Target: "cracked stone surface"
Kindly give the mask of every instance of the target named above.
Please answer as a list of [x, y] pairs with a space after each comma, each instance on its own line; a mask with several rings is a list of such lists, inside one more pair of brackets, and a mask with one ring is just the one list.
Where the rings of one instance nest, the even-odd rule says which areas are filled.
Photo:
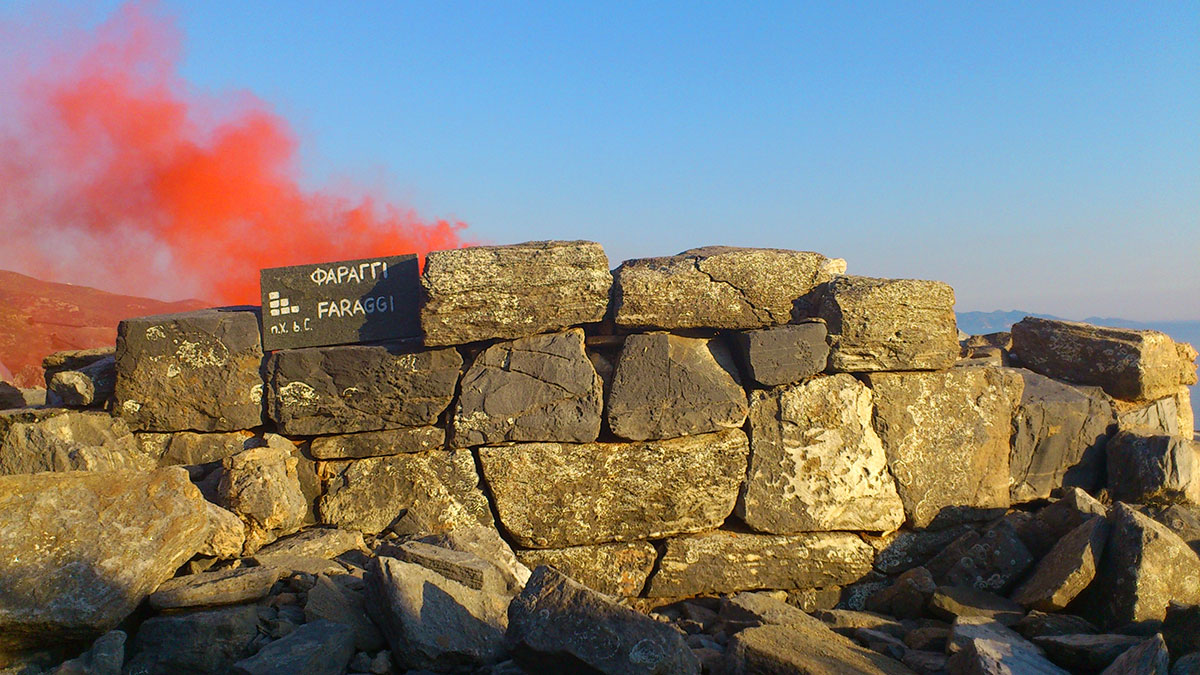
[[1108, 489], [1114, 500], [1136, 503], [1168, 504], [1173, 502], [1200, 504], [1200, 444], [1188, 437], [1159, 435], [1147, 436], [1135, 432], [1120, 431], [1107, 442]]
[[1189, 431], [1195, 429], [1195, 423], [1189, 388], [1181, 385], [1174, 394], [1148, 402], [1132, 402], [1115, 399], [1110, 399], [1116, 412], [1117, 425], [1119, 430], [1137, 431], [1144, 434], [1180, 435], [1187, 436]]
[[739, 427], [744, 423], [748, 409], [746, 394], [740, 383], [737, 368], [729, 351], [719, 339], [691, 338], [662, 333], [628, 335], [617, 362], [607, 406], [607, 419], [612, 432], [620, 437], [633, 440], [663, 439]]
[[461, 391], [454, 415], [451, 442], [455, 447], [469, 447], [506, 441], [591, 442], [596, 440], [600, 430], [603, 395], [601, 379], [585, 352], [583, 330], [576, 328], [564, 332], [530, 337], [494, 344], [478, 355], [462, 379]]
[[875, 396], [875, 428], [881, 439], [910, 525], [925, 528], [946, 509], [948, 514], [957, 506], [980, 509], [1007, 508], [1010, 502], [1009, 488], [1012, 418], [1023, 389], [1023, 379], [1011, 370], [994, 368], [961, 368], [935, 372], [871, 373], [864, 376]]
[[530, 443], [478, 449], [480, 464], [503, 527], [519, 545], [529, 548], [555, 548], [607, 542], [648, 539], [716, 528], [731, 514], [741, 481], [745, 476], [748, 447], [747, 435], [738, 428], [719, 432], [662, 441], [582, 444]]
[[600, 244], [584, 241], [539, 241], [506, 246], [484, 246], [432, 252], [426, 257], [425, 270], [421, 280], [425, 296], [421, 312], [421, 324], [427, 346], [454, 345], [489, 339], [511, 339], [560, 330], [572, 326], [601, 321], [606, 314], [612, 280], [608, 260]]
[[838, 374], [772, 390], [753, 392], [750, 410], [751, 453], [748, 476], [736, 512], [752, 529], [779, 534], [827, 530], [892, 531], [905, 522], [904, 508], [889, 470], [883, 445], [872, 426], [873, 404], [871, 391], [849, 374]]
[[822, 294], [817, 315], [826, 321], [831, 346], [829, 369], [835, 372], [858, 372], [944, 369], [953, 366], [960, 352], [954, 304], [954, 290], [943, 282], [905, 279], [885, 279], [854, 276], [841, 276], [830, 281]]
[[441, 414], [451, 404], [463, 360], [455, 349], [426, 350], [404, 343], [309, 348], [274, 352], [268, 361], [268, 411], [281, 433], [298, 435], [337, 434], [435, 424]]
[[777, 249], [745, 248], [713, 246], [688, 250], [674, 256], [628, 260], [617, 269], [614, 276], [614, 314], [617, 325], [633, 328], [672, 330], [686, 328], [751, 329], [784, 324], [811, 315], [811, 294], [818, 285], [845, 271], [845, 260], [826, 258], [818, 253]]
[[1157, 331], [1102, 327], [1083, 323], [1027, 317], [1012, 327], [1013, 350], [1025, 367], [1048, 376], [1081, 384], [1101, 386], [1111, 397], [1130, 401], [1148, 401], [1175, 394], [1180, 385], [1196, 384], [1196, 351], [1185, 343], [1176, 343], [1165, 334]]
[[543, 565], [552, 566], [576, 581], [596, 591], [614, 596], [632, 597], [640, 594], [657, 558], [657, 551], [653, 545], [645, 541], [637, 541], [578, 546], [558, 549], [522, 550], [517, 552], [517, 558], [530, 569]]
[[116, 381], [114, 391], [114, 411], [136, 431], [231, 431], [256, 427], [262, 424], [263, 379], [260, 373], [263, 357], [260, 340], [259, 321], [256, 311], [229, 311], [216, 309], [127, 319], [119, 323], [116, 344]]

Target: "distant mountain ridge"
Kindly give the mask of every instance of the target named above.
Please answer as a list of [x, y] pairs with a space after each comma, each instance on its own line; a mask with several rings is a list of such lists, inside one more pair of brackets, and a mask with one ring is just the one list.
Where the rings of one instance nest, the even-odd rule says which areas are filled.
[[1059, 320], [1076, 320], [1091, 324], [1141, 330], [1157, 330], [1170, 336], [1173, 340], [1190, 343], [1194, 346], [1200, 347], [1200, 320], [1179, 320], [1147, 322], [1110, 317], [1089, 317], [1082, 319], [1066, 319], [1057, 316], [1016, 310], [999, 310], [990, 312], [972, 311], [956, 313], [959, 330], [972, 335], [1008, 331], [1013, 324], [1028, 316]]

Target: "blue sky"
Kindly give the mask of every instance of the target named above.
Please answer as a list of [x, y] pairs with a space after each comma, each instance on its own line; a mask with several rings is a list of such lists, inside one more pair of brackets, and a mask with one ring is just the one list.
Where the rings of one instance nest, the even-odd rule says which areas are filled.
[[[810, 249], [848, 260], [851, 274], [942, 279], [957, 288], [960, 310], [1021, 309], [1078, 318], [1095, 314], [1139, 319], [1200, 319], [1200, 4], [1194, 2], [582, 3], [241, 2], [161, 2], [184, 36], [183, 75], [201, 91], [251, 90], [290, 120], [300, 133], [306, 183], [348, 182], [379, 187], [428, 216], [461, 218], [474, 239], [495, 244], [547, 238], [599, 240], [613, 262], [714, 244]], [[98, 23], [118, 4], [106, 1], [64, 6]], [[0, 18], [28, 14], [37, 2], [0, 3]]]

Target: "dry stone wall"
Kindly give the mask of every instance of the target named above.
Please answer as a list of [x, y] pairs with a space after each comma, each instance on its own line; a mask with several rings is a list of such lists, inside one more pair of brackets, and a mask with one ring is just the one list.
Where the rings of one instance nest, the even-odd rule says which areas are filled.
[[[0, 653], [92, 637], [112, 628], [190, 556], [196, 573], [223, 559], [270, 561], [318, 579], [305, 593], [323, 599], [309, 620], [343, 617], [332, 654], [388, 643], [402, 667], [444, 669], [495, 662], [510, 654], [528, 664], [669, 664], [670, 672], [692, 672], [715, 651], [639, 625], [637, 615], [586, 594], [592, 589], [647, 608], [690, 597], [768, 590], [806, 610], [877, 608], [895, 615], [959, 617], [964, 589], [1012, 597], [1016, 614], [1084, 608], [1100, 627], [1165, 618], [1169, 601], [1200, 602], [1200, 450], [1192, 439], [1186, 386], [1195, 382], [1195, 351], [1160, 334], [1027, 318], [1006, 335], [959, 341], [949, 285], [845, 275], [846, 262], [810, 252], [712, 247], [621, 263], [613, 272], [598, 243], [534, 242], [430, 253], [419, 281], [423, 300], [396, 320], [420, 323], [421, 338], [262, 352], [258, 308], [228, 308], [126, 320], [111, 358], [59, 356], [49, 373], [74, 409], [0, 411], [0, 507], [6, 542], [58, 499], [100, 504], [149, 489], [153, 498], [126, 517], [175, 546], [142, 556], [103, 612], [63, 622], [58, 597], [42, 598], [46, 616], [2, 598], [25, 568], [0, 564]], [[744, 664], [800, 661], [825, 625], [808, 618], [777, 654], [767, 632], [744, 635], [724, 656]], [[644, 635], [649, 654], [571, 644], [571, 620]], [[329, 559], [357, 548], [376, 552], [359, 566], [369, 583], [342, 587], [328, 580]], [[190, 635], [235, 634], [256, 620], [225, 611], [175, 626]], [[81, 533], [92, 512], [51, 517], [84, 550], [122, 548], [121, 538], [96, 542]], [[324, 532], [358, 536], [332, 553], [270, 551], [300, 536], [320, 542]], [[147, 625], [129, 649], [166, 669], [175, 657]], [[423, 623], [419, 595], [437, 577], [447, 598], [437, 628]], [[959, 661], [986, 657], [998, 638], [976, 639], [967, 621], [952, 652]], [[211, 580], [234, 597], [280, 583], [280, 575]], [[749, 595], [719, 625], [770, 625]], [[535, 566], [542, 570], [506, 616], [496, 592], [518, 593]], [[714, 610], [688, 604], [697, 634], [716, 620]], [[886, 631], [858, 626], [874, 650], [888, 654]], [[253, 671], [252, 650], [230, 648], [226, 662]], [[209, 527], [189, 551], [175, 542], [205, 521]], [[566, 625], [540, 626], [544, 606], [564, 614]], [[19, 496], [34, 486], [48, 491], [43, 505]], [[146, 523], [149, 508], [164, 509], [161, 522]]]

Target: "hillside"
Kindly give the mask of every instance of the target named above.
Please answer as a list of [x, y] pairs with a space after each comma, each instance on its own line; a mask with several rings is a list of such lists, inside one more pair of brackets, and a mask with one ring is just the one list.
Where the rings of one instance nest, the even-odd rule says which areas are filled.
[[208, 303], [195, 300], [168, 302], [114, 294], [83, 286], [49, 282], [13, 272], [0, 270], [0, 377], [22, 387], [43, 386], [41, 362], [46, 355], [60, 350], [93, 348], [113, 345], [116, 334], [116, 327], [120, 320], [130, 317], [191, 310], [205, 307]]

